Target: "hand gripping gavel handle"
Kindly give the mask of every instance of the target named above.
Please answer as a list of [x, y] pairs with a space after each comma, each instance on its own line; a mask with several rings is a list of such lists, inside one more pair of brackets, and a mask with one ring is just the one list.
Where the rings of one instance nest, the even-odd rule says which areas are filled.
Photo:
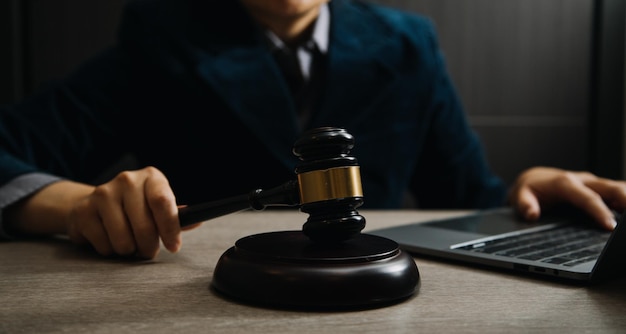
[[209, 202], [183, 207], [179, 209], [179, 219], [181, 227], [194, 224], [232, 213], [249, 209], [262, 210], [269, 206], [294, 206], [300, 204], [300, 199], [298, 182], [293, 180], [276, 187], [267, 190], [257, 189], [252, 191], [247, 194]]

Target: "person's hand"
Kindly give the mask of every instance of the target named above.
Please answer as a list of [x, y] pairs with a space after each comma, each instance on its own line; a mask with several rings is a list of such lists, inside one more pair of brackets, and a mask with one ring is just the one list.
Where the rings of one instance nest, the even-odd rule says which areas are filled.
[[[71, 241], [80, 244], [90, 244], [99, 253], [106, 256], [112, 255], [131, 256], [148, 259], [153, 258], [158, 254], [161, 240], [166, 249], [175, 253], [181, 248], [181, 230], [175, 197], [167, 179], [159, 170], [153, 167], [147, 167], [136, 171], [124, 171], [106, 183], [96, 186], [64, 180], [53, 183], [43, 188], [31, 196], [6, 210], [5, 221], [6, 226], [15, 233], [35, 235], [67, 234]], [[187, 230], [199, 226], [199, 223], [183, 228]]]
[[535, 220], [539, 218], [541, 210], [559, 204], [567, 203], [579, 208], [588, 214], [605, 229], [612, 230], [616, 224], [612, 210], [620, 212], [626, 208], [626, 182], [602, 178], [588, 172], [577, 172], [545, 167], [536, 167], [527, 170], [520, 175], [511, 189], [509, 195], [510, 204], [525, 218], [529, 220]]
[[[89, 243], [102, 255], [116, 254], [126, 256], [134, 255], [143, 258], [153, 258], [158, 254], [161, 239], [165, 248], [172, 252], [177, 252], [181, 245], [181, 229], [178, 218], [178, 210], [173, 192], [166, 177], [157, 169], [152, 167], [147, 167], [139, 170], [122, 172], [110, 181], [98, 186], [74, 206], [69, 216], [68, 233], [71, 240], [77, 243]], [[184, 228], [189, 229], [199, 226], [195, 224]]]

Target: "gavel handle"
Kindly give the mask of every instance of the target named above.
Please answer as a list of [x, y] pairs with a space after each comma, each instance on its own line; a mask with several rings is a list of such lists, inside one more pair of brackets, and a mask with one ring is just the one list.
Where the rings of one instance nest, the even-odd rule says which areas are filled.
[[277, 187], [266, 190], [258, 189], [252, 191], [246, 194], [215, 201], [187, 206], [179, 209], [179, 218], [181, 226], [186, 226], [228, 214], [249, 209], [262, 210], [269, 206], [294, 206], [300, 204], [300, 199], [298, 182], [294, 180], [285, 183]]

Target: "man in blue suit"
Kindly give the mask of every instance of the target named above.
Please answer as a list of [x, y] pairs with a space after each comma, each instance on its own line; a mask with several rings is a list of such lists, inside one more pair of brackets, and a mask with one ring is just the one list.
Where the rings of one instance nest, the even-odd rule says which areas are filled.
[[[181, 247], [181, 229], [177, 215], [179, 205], [192, 204], [246, 193], [251, 189], [272, 187], [293, 178], [297, 160], [291, 153], [292, 146], [303, 130], [324, 126], [343, 127], [357, 139], [353, 153], [360, 163], [366, 208], [401, 208], [406, 193], [411, 193], [421, 208], [485, 208], [511, 204], [528, 219], [536, 219], [542, 210], [557, 203], [574, 203], [609, 230], [615, 224], [611, 209], [622, 210], [626, 207], [625, 182], [604, 179], [585, 172], [573, 172], [550, 168], [533, 168], [523, 173], [509, 190], [488, 168], [479, 140], [467, 124], [460, 101], [447, 73], [431, 22], [419, 16], [357, 1], [339, 0], [142, 0], [129, 2], [121, 23], [118, 44], [87, 63], [63, 81], [46, 88], [21, 103], [3, 108], [0, 114], [0, 200], [2, 234], [8, 238], [34, 234], [67, 234], [72, 241], [91, 245], [98, 253], [155, 258], [162, 242], [170, 252]], [[93, 181], [109, 166], [130, 153], [137, 162], [137, 169], [125, 171], [103, 182]]]

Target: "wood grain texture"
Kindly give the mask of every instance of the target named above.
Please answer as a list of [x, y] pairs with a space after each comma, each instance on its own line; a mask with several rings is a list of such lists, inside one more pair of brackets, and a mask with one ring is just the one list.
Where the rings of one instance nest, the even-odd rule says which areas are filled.
[[[0, 333], [312, 333], [450, 333], [454, 332], [471, 333], [624, 332], [626, 328], [626, 280], [616, 280], [602, 286], [591, 287], [520, 276], [415, 257], [422, 279], [418, 293], [409, 300], [387, 307], [358, 311], [322, 312], [273, 309], [241, 304], [224, 298], [209, 288], [213, 271], [220, 255], [238, 239], [251, 234], [277, 230], [300, 229], [307, 216], [303, 213], [287, 211], [240, 212], [215, 219], [194, 230], [186, 232], [183, 238], [183, 247], [179, 253], [171, 254], [163, 250], [154, 260], [142, 262], [103, 258], [64, 240], [17, 241], [0, 243]], [[367, 220], [366, 231], [376, 228], [461, 214], [465, 212], [406, 211], [362, 211]]]

